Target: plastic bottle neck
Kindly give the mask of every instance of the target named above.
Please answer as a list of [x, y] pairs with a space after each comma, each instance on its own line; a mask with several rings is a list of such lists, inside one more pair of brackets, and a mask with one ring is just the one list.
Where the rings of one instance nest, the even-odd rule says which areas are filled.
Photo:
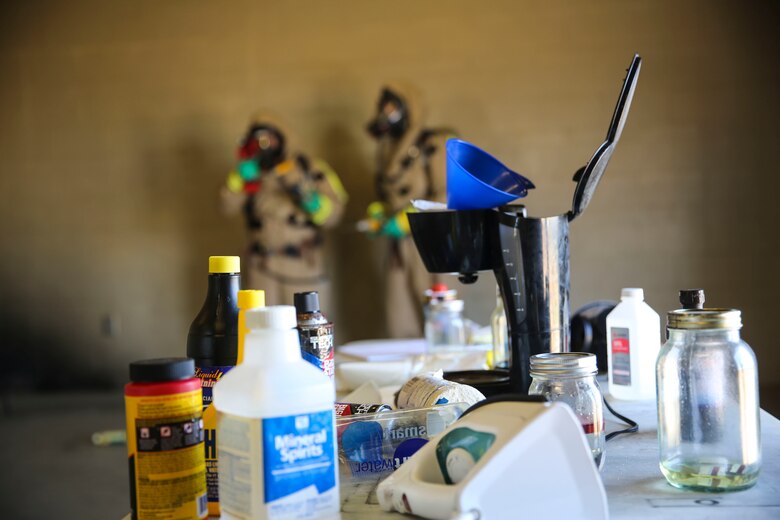
[[257, 329], [249, 332], [245, 337], [244, 350], [244, 364], [268, 366], [302, 361], [298, 331], [294, 329], [285, 330], [275, 329]]

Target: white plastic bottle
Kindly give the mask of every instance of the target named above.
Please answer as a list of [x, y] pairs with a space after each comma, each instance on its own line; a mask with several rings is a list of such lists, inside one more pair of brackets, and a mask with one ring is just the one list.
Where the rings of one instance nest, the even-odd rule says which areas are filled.
[[327, 375], [303, 359], [301, 355], [295, 308], [291, 306], [272, 306], [246, 312], [246, 323], [250, 331], [245, 337], [244, 362], [226, 374], [214, 387], [213, 398], [218, 414], [219, 491], [222, 519], [279, 519], [290, 520], [339, 518], [340, 509], [334, 409], [335, 392], [333, 384]]
[[660, 317], [644, 300], [643, 288], [624, 288], [621, 292], [621, 301], [606, 318], [609, 392], [614, 398], [628, 400], [649, 400], [656, 398], [655, 366], [661, 343], [660, 332]]

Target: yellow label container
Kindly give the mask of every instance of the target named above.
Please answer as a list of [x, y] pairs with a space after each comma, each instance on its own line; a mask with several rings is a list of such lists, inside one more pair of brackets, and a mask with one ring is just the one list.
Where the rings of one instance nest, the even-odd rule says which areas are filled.
[[[131, 493], [132, 518], [136, 520], [185, 519], [202, 519], [207, 517], [206, 472], [204, 456], [204, 424], [202, 418], [201, 380], [194, 377], [194, 364], [190, 359], [141, 361], [131, 364], [131, 382], [125, 388], [126, 421]], [[173, 373], [186, 374], [188, 368], [189, 378], [168, 377]]]

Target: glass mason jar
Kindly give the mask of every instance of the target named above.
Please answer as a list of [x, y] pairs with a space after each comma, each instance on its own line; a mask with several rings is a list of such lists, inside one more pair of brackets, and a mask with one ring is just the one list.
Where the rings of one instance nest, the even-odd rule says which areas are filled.
[[463, 314], [464, 300], [442, 300], [440, 301], [431, 301], [427, 307], [424, 330], [427, 345], [430, 352], [443, 351], [451, 349], [462, 349], [466, 344], [466, 329]]
[[661, 470], [670, 484], [678, 488], [718, 492], [745, 489], [752, 486], [758, 478], [761, 460], [757, 363], [753, 350], [740, 338], [741, 318], [740, 311], [729, 309], [685, 309], [668, 312], [667, 319], [669, 338], [660, 351], [656, 367], [658, 414], [658, 434]]
[[595, 463], [600, 470], [603, 465], [605, 442], [604, 421], [602, 397], [596, 378], [597, 370], [597, 362], [595, 354], [576, 352], [546, 353], [532, 356], [530, 360], [530, 374], [533, 378], [529, 390], [529, 395], [541, 395], [552, 401], [559, 401], [568, 404], [581, 423]]

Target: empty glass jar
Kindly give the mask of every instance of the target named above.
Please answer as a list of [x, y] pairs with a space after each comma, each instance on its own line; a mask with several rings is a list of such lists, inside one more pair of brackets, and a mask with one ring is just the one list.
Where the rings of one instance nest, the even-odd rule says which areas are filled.
[[532, 356], [530, 360], [530, 374], [533, 378], [528, 394], [533, 395], [544, 395], [548, 400], [564, 402], [570, 406], [581, 423], [596, 465], [600, 470], [604, 461], [605, 436], [602, 397], [596, 378], [597, 370], [596, 356], [589, 353], [568, 352], [564, 353], [545, 353]]
[[740, 311], [731, 309], [686, 309], [669, 312], [667, 318], [669, 338], [661, 350], [656, 365], [658, 409], [658, 433], [661, 470], [669, 483], [679, 488], [719, 492], [749, 488], [757, 481], [761, 463], [758, 385], [756, 358], [750, 347], [740, 339], [741, 318]]
[[462, 349], [467, 343], [465, 322], [463, 316], [464, 300], [451, 299], [453, 300], [432, 300], [426, 307], [424, 332], [429, 352], [433, 353], [450, 350]]

